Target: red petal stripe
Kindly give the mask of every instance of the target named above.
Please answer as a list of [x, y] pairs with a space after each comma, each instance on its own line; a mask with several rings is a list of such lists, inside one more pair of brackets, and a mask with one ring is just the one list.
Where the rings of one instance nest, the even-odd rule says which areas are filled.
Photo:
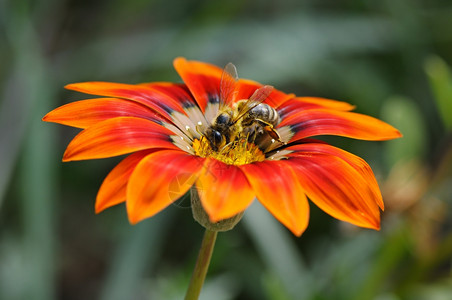
[[306, 192], [307, 196], [320, 208], [335, 218], [349, 222], [358, 226], [376, 229], [379, 229], [380, 223], [379, 210], [375, 194], [371, 189], [368, 181], [358, 171], [345, 161], [338, 157], [325, 154], [310, 152], [305, 153], [300, 153], [286, 161], [293, 167], [298, 176], [298, 179]]
[[179, 57], [175, 59], [173, 63], [176, 70], [193, 95], [202, 111], [204, 112], [208, 102], [211, 101], [219, 101], [220, 93], [219, 91], [221, 76], [223, 72], [221, 68], [210, 64], [196, 61], [188, 61], [184, 58]]
[[140, 161], [131, 175], [127, 189], [127, 198], [126, 205], [130, 222], [134, 224], [144, 219], [155, 215], [187, 192], [197, 178], [197, 174], [203, 165], [203, 159], [195, 156], [189, 155], [181, 151], [163, 150], [151, 154]]
[[136, 166], [143, 158], [153, 152], [158, 151], [155, 149], [147, 150], [137, 152], [130, 155], [119, 163], [107, 176], [104, 180], [98, 192], [96, 200], [95, 209], [96, 213], [99, 213], [107, 208], [125, 201], [126, 199], [126, 189], [129, 178]]
[[227, 165], [214, 159], [206, 160], [202, 173], [196, 183], [202, 205], [210, 218], [211, 222], [216, 222], [233, 216], [245, 210], [251, 203], [254, 199], [255, 195], [242, 171], [237, 166], [231, 165]]
[[282, 223], [296, 235], [299, 236], [304, 232], [307, 227], [309, 219], [309, 206], [303, 189], [299, 183], [295, 173], [286, 161], [266, 161], [262, 162], [240, 166], [257, 195], [258, 200]]
[[286, 118], [292, 115], [297, 113], [301, 110], [314, 109], [320, 109], [324, 108], [329, 109], [343, 111], [348, 111], [352, 110], [356, 107], [348, 103], [334, 100], [327, 99], [314, 97], [295, 97], [285, 102], [278, 107], [278, 111], [281, 117], [282, 118]]
[[296, 132], [291, 142], [304, 138], [319, 135], [336, 135], [365, 140], [386, 140], [401, 137], [400, 132], [389, 124], [369, 116], [355, 113], [321, 109], [311, 109], [298, 112], [284, 119], [278, 127], [286, 126], [290, 126], [292, 130]]
[[384, 211], [384, 205], [379, 187], [377, 181], [373, 172], [370, 166], [361, 158], [353, 154], [333, 146], [323, 143], [313, 143], [315, 142], [301, 145], [297, 145], [286, 148], [286, 150], [290, 150], [295, 152], [288, 155], [295, 157], [301, 153], [303, 156], [303, 153], [312, 153], [310, 152], [325, 154], [338, 157], [346, 162], [357, 171], [361, 174], [362, 178], [366, 181], [373, 195], [372, 199], [374, 199], [380, 208]]
[[198, 105], [185, 84], [172, 83], [166, 82], [157, 82], [155, 83], [144, 83], [139, 85], [145, 86], [162, 93], [166, 95], [180, 103], [182, 107]]
[[160, 91], [149, 86], [124, 84], [105, 82], [85, 82], [81, 83], [69, 84], [65, 88], [89, 94], [121, 98], [132, 100], [145, 105], [149, 107], [168, 119], [171, 119], [169, 113], [175, 110], [183, 113], [182, 105], [178, 101], [167, 94]]
[[115, 98], [98, 98], [73, 102], [62, 106], [55, 109], [44, 116], [43, 121], [57, 123], [83, 129], [105, 120], [116, 117], [128, 116], [141, 118], [156, 122], [160, 122], [162, 119], [154, 112], [146, 106], [133, 101]]
[[[249, 99], [251, 96], [257, 89], [262, 87], [263, 85], [257, 82], [250, 80], [244, 79], [240, 79], [237, 84], [237, 93], [235, 97], [235, 101], [237, 101], [245, 99]], [[264, 102], [265, 103], [275, 108], [277, 107], [286, 101], [292, 98], [295, 95], [290, 94], [286, 94], [274, 88], [269, 96]]]
[[63, 161], [93, 159], [110, 157], [150, 148], [161, 148], [178, 149], [170, 140], [171, 131], [153, 122], [144, 119], [129, 117], [118, 117], [101, 122], [86, 129], [79, 133], [71, 142], [68, 146], [64, 155]]

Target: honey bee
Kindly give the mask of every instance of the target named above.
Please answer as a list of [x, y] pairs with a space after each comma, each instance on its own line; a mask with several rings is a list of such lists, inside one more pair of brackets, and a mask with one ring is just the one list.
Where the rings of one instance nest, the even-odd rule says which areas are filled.
[[217, 114], [205, 132], [204, 135], [210, 143], [211, 148], [216, 151], [220, 150], [225, 146], [236, 140], [237, 137], [246, 138], [249, 142], [253, 142], [258, 138], [266, 134], [271, 138], [273, 142], [277, 141], [284, 144], [275, 128], [280, 122], [280, 117], [278, 112], [272, 107], [262, 102], [267, 99], [273, 90], [273, 86], [265, 85], [259, 88], [253, 93], [249, 99], [243, 99], [231, 104], [236, 90], [236, 85], [238, 78], [236, 67], [232, 63], [228, 63], [224, 69], [220, 83], [220, 106]]

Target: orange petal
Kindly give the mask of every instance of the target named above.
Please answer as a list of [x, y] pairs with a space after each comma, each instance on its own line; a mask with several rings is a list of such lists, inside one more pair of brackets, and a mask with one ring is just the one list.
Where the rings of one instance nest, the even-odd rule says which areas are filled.
[[259, 201], [283, 224], [296, 235], [299, 236], [304, 232], [307, 227], [309, 219], [309, 206], [303, 189], [299, 183], [295, 173], [286, 161], [266, 161], [262, 162], [240, 166], [255, 192]]
[[[262, 87], [263, 85], [257, 82], [250, 80], [244, 79], [240, 79], [237, 84], [236, 89], [237, 93], [235, 97], [235, 101], [237, 101], [245, 99], [249, 99], [251, 96], [257, 89]], [[268, 98], [263, 102], [269, 105], [276, 108], [277, 107], [286, 101], [293, 98], [295, 96], [291, 94], [286, 94], [276, 89], [273, 89]]]
[[158, 213], [187, 192], [197, 178], [197, 174], [203, 165], [203, 159], [195, 156], [189, 155], [181, 151], [167, 150], [163, 150], [151, 154], [140, 161], [130, 177], [127, 189], [127, 199], [126, 203], [129, 221], [133, 224], [150, 217]]
[[136, 166], [143, 158], [151, 153], [156, 151], [156, 148], [151, 150], [145, 150], [134, 153], [130, 155], [119, 163], [107, 176], [104, 180], [98, 192], [96, 200], [95, 209], [96, 213], [99, 213], [105, 209], [114, 205], [124, 202], [126, 199], [126, 189], [129, 178]]
[[372, 199], [373, 198], [381, 209], [384, 210], [384, 205], [379, 187], [377, 181], [373, 172], [370, 166], [361, 158], [355, 155], [341, 149], [332, 146], [325, 143], [318, 143], [313, 142], [304, 144], [297, 145], [286, 148], [286, 150], [296, 151], [293, 153], [289, 154], [289, 156], [296, 156], [300, 153], [304, 154], [313, 152], [335, 156], [340, 158], [346, 162], [357, 171], [361, 174], [362, 178], [367, 182], [371, 191], [373, 195]]
[[380, 213], [375, 194], [371, 189], [371, 185], [361, 173], [341, 158], [327, 154], [311, 152], [302, 153], [300, 152], [294, 157], [289, 158], [286, 162], [292, 166], [298, 176], [298, 179], [310, 200], [327, 213], [336, 218], [359, 226], [368, 228], [379, 229], [380, 225]]
[[98, 98], [73, 102], [62, 106], [55, 109], [44, 116], [43, 121], [57, 123], [83, 129], [105, 120], [116, 117], [127, 116], [137, 117], [147, 119], [156, 122], [160, 122], [161, 118], [154, 112], [146, 106], [132, 101], [115, 98]]
[[188, 61], [184, 58], [180, 57], [175, 59], [173, 63], [176, 70], [190, 90], [202, 111], [204, 112], [208, 102], [211, 101], [218, 102], [220, 95], [219, 91], [221, 78], [223, 71], [222, 69], [216, 66], [206, 63], [195, 61]]
[[365, 140], [387, 140], [401, 137], [401, 133], [397, 129], [386, 123], [375, 118], [365, 115], [351, 112], [347, 112], [323, 109], [311, 109], [298, 112], [284, 119], [278, 127], [289, 126], [291, 130], [296, 132], [291, 142], [307, 137], [319, 135], [336, 135]]
[[150, 83], [144, 83], [139, 85], [145, 86], [162, 93], [177, 101], [183, 107], [192, 106], [197, 104], [190, 91], [185, 84], [172, 83], [168, 82], [154, 82]]
[[161, 148], [178, 149], [170, 140], [171, 131], [153, 122], [141, 118], [125, 117], [119, 117], [104, 121], [87, 128], [78, 134], [71, 142], [68, 146], [64, 155], [63, 161], [67, 161], [93, 159], [110, 157], [150, 148]]
[[182, 106], [178, 101], [167, 94], [151, 87], [142, 85], [136, 85], [105, 82], [84, 82], [82, 83], [78, 83], [66, 85], [65, 88], [89, 94], [120, 98], [132, 100], [145, 105], [149, 107], [164, 117], [170, 120], [169, 113], [175, 110], [181, 112], [183, 112]]
[[252, 202], [255, 196], [254, 192], [251, 188], [244, 174], [237, 166], [224, 164], [216, 159], [206, 160], [202, 171], [196, 183], [197, 190], [203, 207], [209, 216], [212, 222], [217, 222], [224, 219], [229, 218], [245, 210]]
[[301, 110], [314, 109], [320, 109], [324, 108], [329, 109], [343, 111], [348, 111], [352, 110], [356, 107], [348, 103], [339, 101], [321, 98], [313, 97], [296, 97], [284, 102], [284, 103], [277, 108], [281, 118], [287, 118], [293, 114], [297, 113]]

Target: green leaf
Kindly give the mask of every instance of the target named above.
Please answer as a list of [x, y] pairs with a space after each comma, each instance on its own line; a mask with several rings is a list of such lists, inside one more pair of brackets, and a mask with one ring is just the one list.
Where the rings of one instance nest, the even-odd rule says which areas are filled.
[[452, 130], [452, 77], [449, 66], [439, 57], [435, 56], [431, 56], [426, 60], [425, 65], [425, 69], [428, 76], [433, 93], [435, 97], [437, 107], [445, 127], [449, 130]]
[[381, 118], [395, 127], [403, 134], [402, 138], [385, 143], [386, 150], [386, 160], [389, 167], [401, 161], [409, 161], [419, 159], [426, 153], [426, 124], [418, 107], [411, 99], [403, 97], [395, 96], [386, 100], [382, 108]]

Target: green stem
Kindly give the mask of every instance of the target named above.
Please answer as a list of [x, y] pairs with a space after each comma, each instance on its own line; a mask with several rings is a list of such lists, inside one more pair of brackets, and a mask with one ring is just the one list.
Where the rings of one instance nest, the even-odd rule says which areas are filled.
[[210, 262], [217, 235], [217, 231], [211, 231], [206, 229], [198, 256], [196, 264], [194, 269], [190, 283], [185, 296], [185, 300], [197, 300], [201, 291], [207, 272]]

